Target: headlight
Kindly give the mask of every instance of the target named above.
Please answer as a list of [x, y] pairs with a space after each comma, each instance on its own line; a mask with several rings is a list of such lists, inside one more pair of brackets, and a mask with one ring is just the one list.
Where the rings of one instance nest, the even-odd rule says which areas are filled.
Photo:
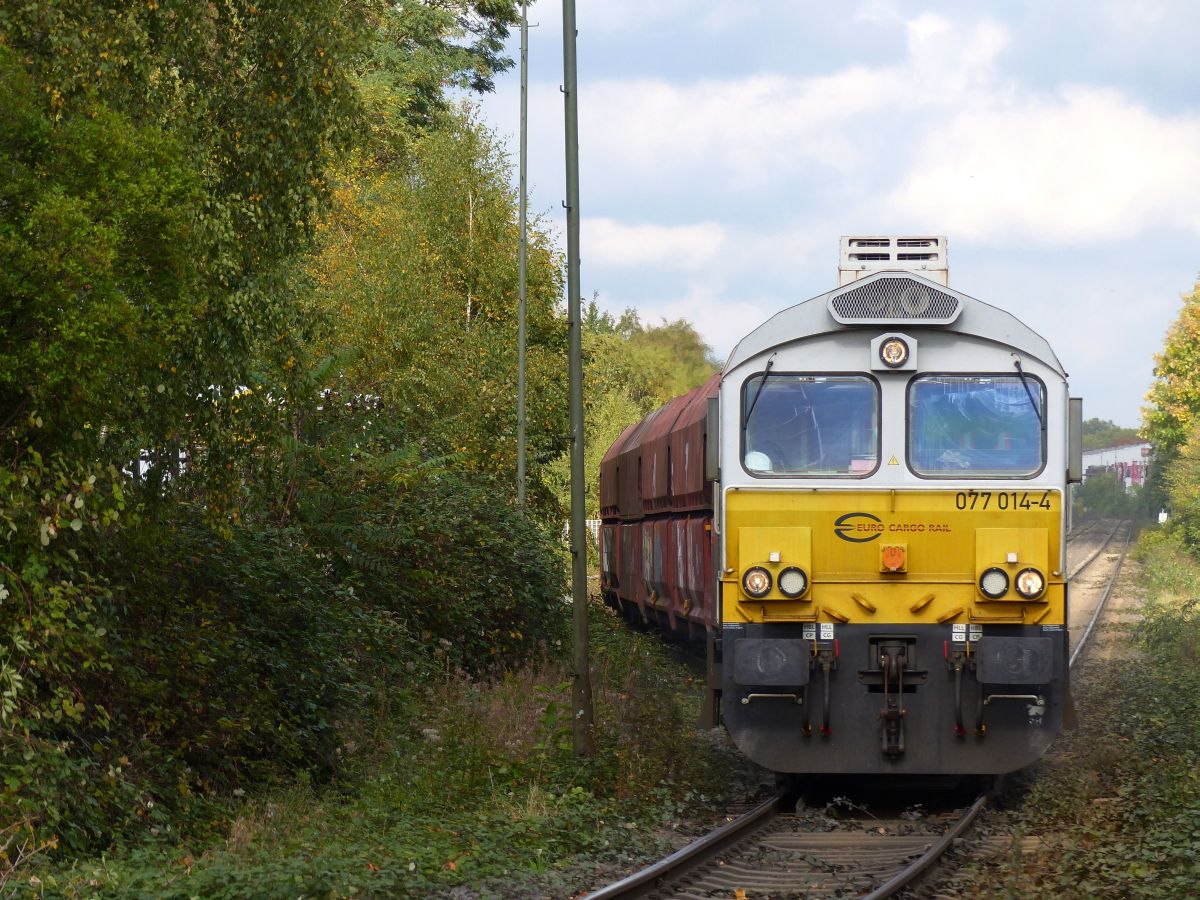
[[781, 572], [779, 578], [779, 591], [789, 598], [797, 598], [804, 594], [808, 588], [808, 578], [805, 572], [797, 567], [788, 567]]
[[1028, 599], [1035, 599], [1043, 593], [1046, 585], [1044, 574], [1034, 568], [1026, 568], [1018, 573], [1014, 582], [1016, 590], [1020, 595]]
[[760, 598], [765, 596], [770, 592], [772, 585], [772, 577], [769, 571], [761, 567], [752, 567], [745, 572], [742, 579], [742, 586], [745, 593], [754, 598]]
[[897, 368], [904, 365], [909, 357], [909, 348], [906, 342], [900, 338], [894, 337], [888, 339], [881, 344], [879, 350], [879, 356], [882, 363], [889, 368]]
[[984, 571], [980, 577], [979, 582], [980, 591], [986, 596], [992, 599], [997, 599], [1005, 595], [1009, 588], [1009, 579], [1007, 574], [1004, 570], [997, 567], [993, 567]]

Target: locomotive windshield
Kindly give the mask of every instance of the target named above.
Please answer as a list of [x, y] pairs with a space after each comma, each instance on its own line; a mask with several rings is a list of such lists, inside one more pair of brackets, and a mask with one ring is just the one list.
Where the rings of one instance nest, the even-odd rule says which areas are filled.
[[876, 470], [878, 463], [880, 401], [877, 383], [865, 376], [820, 376], [769, 372], [749, 379], [743, 389], [743, 463], [749, 473], [767, 475], [846, 476], [862, 477]]
[[1035, 475], [1043, 466], [1042, 422], [1045, 418], [1044, 386], [1034, 377], [996, 376], [924, 376], [913, 379], [909, 391], [908, 457], [914, 473], [926, 476], [981, 476], [1020, 477]]

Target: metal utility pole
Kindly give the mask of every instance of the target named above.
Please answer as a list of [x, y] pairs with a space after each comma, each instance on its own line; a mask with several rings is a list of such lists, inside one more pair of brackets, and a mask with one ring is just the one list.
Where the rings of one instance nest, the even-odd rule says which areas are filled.
[[582, 380], [581, 311], [579, 233], [578, 123], [575, 0], [563, 0], [564, 85], [567, 210], [567, 243], [569, 343], [569, 386], [571, 445], [571, 519], [570, 532], [574, 637], [573, 646], [573, 746], [577, 755], [590, 755], [594, 750], [593, 715], [588, 638], [587, 559], [585, 531], [584, 460], [584, 426]]
[[526, 408], [526, 325], [527, 259], [528, 250], [527, 235], [527, 143], [528, 38], [527, 0], [522, 0], [520, 67], [520, 150], [519, 173], [519, 273], [518, 350], [517, 422], [517, 492], [519, 508], [524, 511], [526, 498]]

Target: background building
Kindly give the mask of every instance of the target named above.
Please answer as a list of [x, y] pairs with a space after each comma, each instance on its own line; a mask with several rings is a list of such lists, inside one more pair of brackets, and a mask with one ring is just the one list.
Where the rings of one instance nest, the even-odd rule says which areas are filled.
[[1097, 472], [1115, 472], [1122, 481], [1127, 492], [1135, 486], [1141, 487], [1145, 482], [1146, 476], [1151, 460], [1151, 446], [1147, 441], [1115, 447], [1092, 450], [1083, 452], [1083, 465], [1085, 478]]

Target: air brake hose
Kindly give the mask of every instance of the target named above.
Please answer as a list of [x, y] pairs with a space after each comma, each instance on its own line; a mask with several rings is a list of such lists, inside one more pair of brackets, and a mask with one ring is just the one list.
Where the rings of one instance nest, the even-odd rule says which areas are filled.
[[803, 713], [802, 726], [801, 730], [803, 736], [807, 737], [811, 735], [812, 731], [812, 727], [810, 721], [810, 713], [809, 709], [810, 703], [809, 696], [810, 678], [803, 686], [803, 695], [802, 699]]
[[955, 711], [956, 715], [955, 732], [957, 737], [961, 738], [965, 738], [965, 729], [963, 725], [962, 686], [962, 679], [963, 667], [961, 662], [955, 664], [954, 668], [955, 676]]

